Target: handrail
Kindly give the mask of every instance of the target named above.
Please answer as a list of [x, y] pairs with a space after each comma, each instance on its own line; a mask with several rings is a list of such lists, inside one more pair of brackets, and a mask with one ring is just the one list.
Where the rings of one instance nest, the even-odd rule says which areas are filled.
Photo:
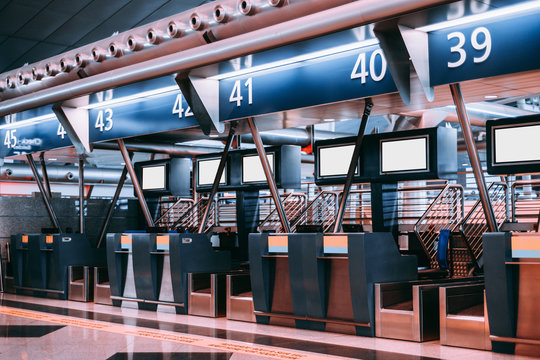
[[[325, 201], [325, 196], [328, 195], [332, 196], [334, 198], [333, 202], [335, 207], [337, 200], [338, 193], [334, 191], [321, 191], [303, 210], [295, 219], [291, 221], [291, 230], [292, 228], [294, 233], [296, 231], [296, 227], [304, 218], [308, 222], [307, 216], [309, 211], [315, 207], [315, 204], [317, 204], [321, 201]], [[321, 223], [319, 224], [323, 226], [323, 232], [327, 232], [325, 231], [335, 223], [336, 208], [334, 208], [333, 218], [329, 220], [328, 214], [332, 214], [326, 201], [322, 212], [318, 213], [320, 219], [322, 219]], [[312, 223], [314, 220], [312, 214]]]
[[180, 198], [163, 213], [155, 222], [156, 224], [158, 223], [164, 218], [174, 209], [181, 203], [184, 202], [189, 202], [194, 203], [194, 200], [192, 199], [188, 199]]
[[[533, 179], [529, 180], [518, 180], [513, 183], [511, 187], [511, 212], [512, 222], [516, 222], [517, 220], [517, 202], [518, 202], [516, 194], [516, 188], [519, 186], [527, 186], [540, 185], [540, 179]], [[531, 215], [531, 217], [535, 216], [537, 215]]]
[[[437, 236], [437, 232], [444, 228], [453, 231], [458, 227], [463, 216], [464, 212], [464, 205], [463, 188], [461, 185], [449, 184], [439, 194], [416, 223], [414, 227], [414, 231], [418, 238], [425, 253], [430, 259], [432, 268], [438, 267], [438, 262], [436, 261], [435, 242]], [[422, 231], [421, 226], [428, 226], [427, 232]], [[448, 211], [448, 207], [451, 207], [452, 211]], [[436, 220], [430, 223], [430, 219]], [[429, 235], [424, 236], [425, 232]]]
[[[306, 195], [302, 193], [289, 193], [282, 201], [284, 207], [287, 207], [287, 205], [290, 201], [290, 199], [294, 199], [292, 198], [299, 197], [304, 198], [304, 206], [307, 200]], [[271, 218], [277, 213], [277, 209], [275, 206], [274, 208], [260, 223], [258, 227], [257, 228], [259, 232], [260, 232], [264, 225], [270, 222]], [[290, 213], [290, 208], [285, 208], [285, 212], [289, 211]], [[302, 205], [300, 205], [300, 209], [302, 209]], [[294, 211], [297, 208], [293, 208]], [[284, 195], [286, 194], [282, 194], [282, 196]], [[290, 215], [292, 214], [288, 214], [288, 216]]]

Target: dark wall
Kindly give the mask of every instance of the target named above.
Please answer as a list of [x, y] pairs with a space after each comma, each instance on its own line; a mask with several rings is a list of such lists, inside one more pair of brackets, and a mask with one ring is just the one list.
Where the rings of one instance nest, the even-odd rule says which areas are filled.
[[[0, 196], [0, 241], [2, 256], [6, 256], [5, 249], [11, 235], [19, 233], [40, 233], [42, 228], [49, 228], [53, 227], [40, 194], [37, 194], [33, 197], [22, 197]], [[96, 243], [106, 214], [110, 204], [111, 199], [87, 199], [85, 222], [87, 236], [92, 243]], [[126, 230], [139, 228], [138, 215], [138, 204], [136, 200], [124, 200], [122, 206], [117, 206], [107, 232], [121, 232]], [[75, 232], [79, 231], [78, 199], [53, 197], [52, 204], [64, 232], [68, 226]]]

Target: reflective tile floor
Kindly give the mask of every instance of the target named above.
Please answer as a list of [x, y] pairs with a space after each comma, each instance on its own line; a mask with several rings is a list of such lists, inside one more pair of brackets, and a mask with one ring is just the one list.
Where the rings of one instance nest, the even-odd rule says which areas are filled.
[[209, 359], [213, 360], [304, 359], [369, 359], [386, 360], [469, 359], [473, 360], [494, 359], [532, 359], [488, 352], [443, 346], [437, 341], [418, 343], [304, 330], [284, 327], [263, 325], [218, 319], [181, 315], [164, 312], [154, 312], [87, 303], [64, 301], [4, 294], [0, 294], [0, 359], [45, 360], [73, 359], [77, 360], [96, 359], [119, 360], [152, 360]]

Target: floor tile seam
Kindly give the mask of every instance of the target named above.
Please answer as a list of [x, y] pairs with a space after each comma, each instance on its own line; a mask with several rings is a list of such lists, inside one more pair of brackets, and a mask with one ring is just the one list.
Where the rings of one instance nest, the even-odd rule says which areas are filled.
[[322, 360], [330, 358], [338, 359], [339, 358], [331, 355], [322, 355], [305, 351], [289, 351], [279, 347], [275, 347], [267, 345], [257, 345], [236, 340], [220, 339], [198, 335], [186, 334], [179, 335], [173, 332], [165, 330], [143, 328], [130, 325], [122, 325], [87, 319], [82, 320], [78, 318], [69, 316], [44, 313], [32, 310], [23, 310], [0, 306], [0, 314], [35, 319], [60, 324], [82, 328], [88, 328], [99, 331], [105, 331], [126, 336], [137, 336], [160, 341], [168, 341], [185, 345], [195, 346], [210, 349], [236, 352], [251, 355], [266, 356], [273, 359], [285, 359], [298, 360], [303, 359]]

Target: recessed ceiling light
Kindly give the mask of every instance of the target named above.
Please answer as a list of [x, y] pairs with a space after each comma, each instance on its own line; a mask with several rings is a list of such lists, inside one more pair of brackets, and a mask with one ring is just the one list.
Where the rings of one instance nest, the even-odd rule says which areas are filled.
[[330, 118], [328, 119], [323, 119], [323, 121], [328, 122], [333, 122], [336, 120], [331, 118]]
[[57, 158], [50, 158], [47, 160], [52, 161], [57, 161]]
[[209, 137], [212, 138], [216, 138], [220, 136], [217, 134], [210, 134]]
[[499, 97], [496, 95], [487, 95], [486, 94], [485, 99], [495, 99]]

